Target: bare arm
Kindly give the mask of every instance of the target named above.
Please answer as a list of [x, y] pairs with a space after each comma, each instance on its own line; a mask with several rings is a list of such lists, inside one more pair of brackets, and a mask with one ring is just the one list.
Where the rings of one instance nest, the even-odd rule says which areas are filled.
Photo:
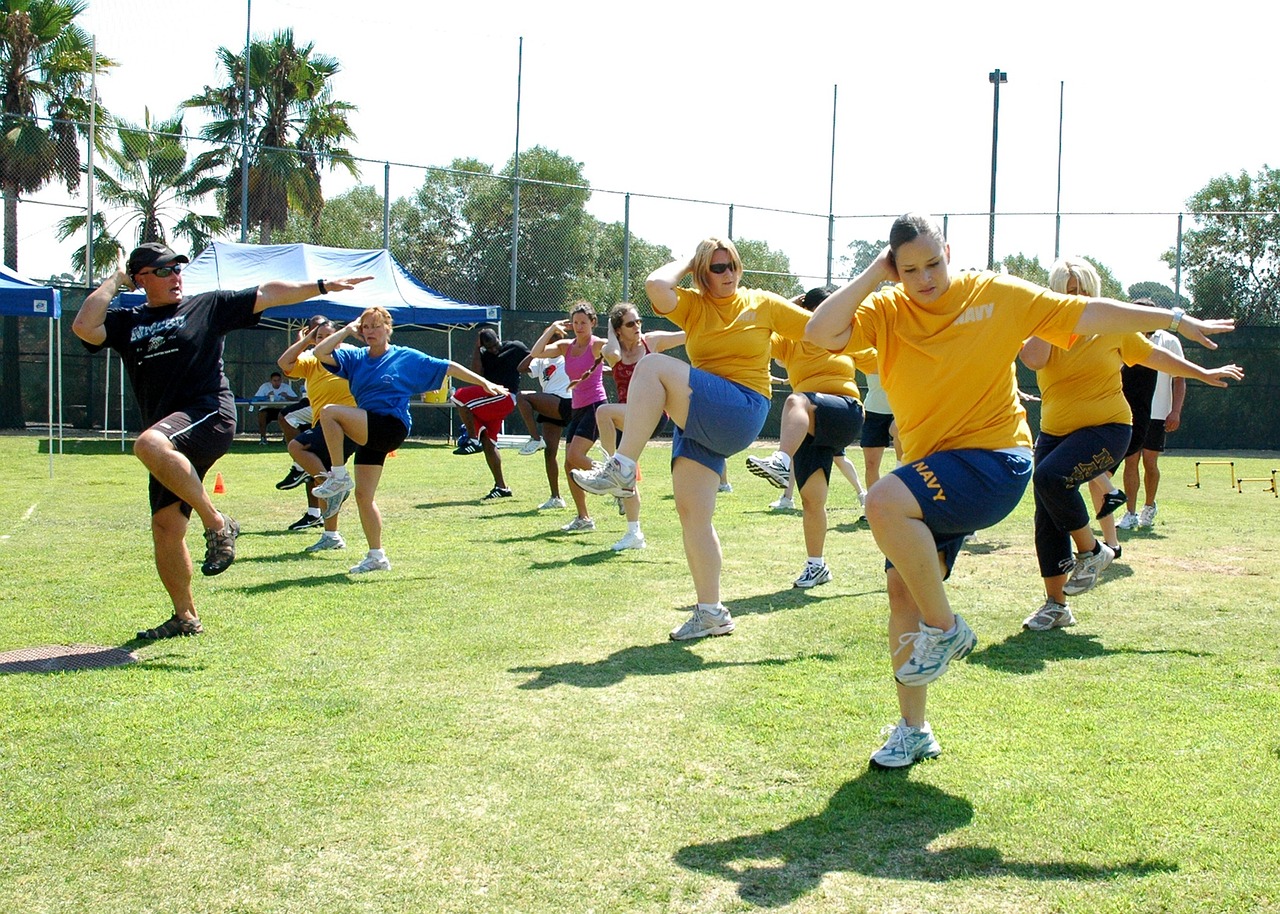
[[106, 342], [105, 316], [111, 301], [122, 288], [131, 290], [135, 288], [121, 264], [115, 274], [107, 279], [95, 290], [86, 297], [72, 324], [72, 330], [80, 339], [92, 345], [99, 346]]
[[470, 384], [482, 387], [491, 395], [499, 395], [509, 393], [505, 387], [495, 384], [478, 374], [455, 362], [449, 361], [449, 367], [446, 371], [447, 376], [457, 378]]
[[[1171, 385], [1171, 410], [1165, 420], [1165, 432], [1175, 432], [1180, 426], [1180, 416], [1186, 393], [1186, 381], [1180, 377], [1173, 377]], [[1225, 381], [1220, 385], [1216, 384], [1212, 386], [1226, 386]], [[1208, 381], [1204, 383], [1212, 383]]]
[[[1165, 309], [1122, 302], [1109, 299], [1090, 299], [1073, 332], [1082, 335], [1130, 332], [1134, 331], [1147, 332], [1170, 328], [1176, 312]], [[1207, 337], [1234, 330], [1234, 320], [1204, 320], [1183, 314], [1175, 331], [1180, 335], [1210, 349], [1216, 349], [1218, 345]]]
[[888, 248], [886, 248], [866, 270], [850, 282], [832, 294], [818, 306], [806, 327], [805, 340], [832, 351], [841, 350], [846, 346], [852, 335], [854, 318], [858, 307], [882, 282], [897, 281], [898, 275]]
[[692, 269], [692, 257], [677, 259], [668, 264], [653, 271], [646, 280], [646, 293], [656, 313], [666, 314], [674, 310], [678, 303], [676, 289], [680, 282]]
[[259, 313], [270, 308], [299, 303], [321, 294], [319, 283], [323, 282], [328, 292], [349, 291], [357, 285], [373, 278], [372, 275], [331, 280], [307, 281], [296, 281], [274, 280], [261, 284], [258, 288], [255, 313]]
[[622, 355], [620, 345], [618, 341], [611, 321], [606, 321], [607, 327], [607, 337], [605, 345], [602, 350], [602, 354], [607, 364], [611, 369], [621, 359]]
[[1051, 353], [1052, 345], [1039, 337], [1031, 337], [1024, 344], [1020, 352], [1019, 357], [1025, 366], [1029, 369], [1036, 371], [1044, 368]]
[[686, 335], [685, 331], [674, 332], [670, 331], [654, 331], [644, 334], [644, 339], [652, 352], [659, 353], [684, 345], [686, 341]]
[[539, 358], [552, 358], [563, 355], [568, 341], [562, 338], [572, 333], [572, 327], [570, 321], [563, 319], [554, 322], [545, 329], [531, 349], [532, 356]]
[[337, 362], [333, 357], [334, 350], [349, 336], [359, 338], [359, 318], [346, 325], [341, 329], [331, 334], [322, 341], [316, 344], [313, 350], [313, 355], [326, 366], [336, 366]]
[[315, 327], [305, 334], [296, 342], [284, 351], [277, 361], [278, 365], [282, 372], [289, 376], [296, 367], [298, 357], [309, 347], [314, 343], [315, 337], [319, 328]]
[[[1206, 369], [1161, 347], [1156, 347], [1140, 364], [1172, 376], [1174, 384], [1173, 389], [1173, 409], [1170, 415], [1180, 412], [1185, 392], [1185, 378], [1191, 378], [1216, 387], [1226, 387], [1228, 380], [1241, 380], [1244, 372], [1238, 365], [1230, 364], [1214, 369]], [[1179, 396], [1179, 385], [1182, 390]]]

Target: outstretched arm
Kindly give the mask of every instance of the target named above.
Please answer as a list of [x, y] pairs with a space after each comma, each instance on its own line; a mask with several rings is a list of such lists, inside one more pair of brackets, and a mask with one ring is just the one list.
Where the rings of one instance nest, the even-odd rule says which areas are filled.
[[1135, 331], [1146, 332], [1167, 329], [1210, 349], [1216, 349], [1217, 345], [1208, 336], [1234, 331], [1234, 320], [1202, 320], [1183, 313], [1181, 309], [1170, 310], [1106, 299], [1090, 299], [1073, 332], [1082, 335], [1131, 332]]
[[446, 375], [483, 388], [491, 395], [498, 395], [510, 393], [505, 387], [495, 384], [482, 376], [470, 370], [458, 363], [449, 361], [449, 367], [446, 371]]
[[[1214, 369], [1206, 369], [1161, 347], [1155, 347], [1141, 365], [1170, 374], [1176, 381], [1186, 378], [1198, 380], [1208, 385], [1218, 387], [1227, 387], [1230, 380], [1241, 380], [1243, 376], [1243, 369], [1235, 364], [1230, 364]], [[1176, 411], [1180, 413], [1181, 401], [1174, 404]]]
[[273, 280], [259, 285], [254, 313], [259, 313], [270, 308], [299, 303], [321, 294], [351, 290], [358, 284], [373, 279], [372, 275], [332, 280], [298, 281]]

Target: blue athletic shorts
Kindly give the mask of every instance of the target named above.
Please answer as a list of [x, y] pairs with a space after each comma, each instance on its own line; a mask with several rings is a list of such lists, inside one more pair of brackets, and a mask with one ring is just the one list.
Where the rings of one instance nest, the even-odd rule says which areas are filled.
[[770, 403], [769, 399], [747, 387], [695, 368], [691, 368], [689, 378], [691, 393], [686, 427], [676, 426], [673, 435], [672, 463], [680, 456], [695, 461], [719, 474], [724, 471], [726, 457], [750, 446], [757, 438], [767, 417]]
[[863, 420], [863, 407], [855, 397], [821, 393], [804, 393], [805, 397], [815, 405], [814, 433], [806, 436], [794, 456], [792, 463], [793, 474], [797, 487], [802, 489], [814, 472], [821, 472], [829, 482], [833, 458], [858, 439]]
[[[892, 474], [905, 483], [922, 509], [924, 522], [932, 533], [939, 552], [943, 554], [948, 576], [966, 536], [978, 530], [992, 526], [1007, 517], [1019, 503], [1032, 477], [1031, 454], [972, 449], [937, 452], [920, 460], [907, 462], [895, 469]], [[893, 566], [886, 559], [886, 569]]]
[[864, 420], [861, 432], [860, 446], [864, 448], [883, 447], [892, 447], [892, 438], [890, 432], [890, 427], [894, 418], [892, 414], [865, 411]]

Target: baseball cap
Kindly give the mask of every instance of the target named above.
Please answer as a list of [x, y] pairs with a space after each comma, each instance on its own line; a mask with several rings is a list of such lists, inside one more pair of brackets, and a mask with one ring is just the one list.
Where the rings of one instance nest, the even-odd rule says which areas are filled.
[[153, 266], [158, 267], [173, 263], [189, 263], [189, 258], [184, 255], [177, 254], [166, 245], [160, 242], [147, 242], [134, 249], [128, 258], [127, 271], [129, 276], [133, 277], [142, 269]]

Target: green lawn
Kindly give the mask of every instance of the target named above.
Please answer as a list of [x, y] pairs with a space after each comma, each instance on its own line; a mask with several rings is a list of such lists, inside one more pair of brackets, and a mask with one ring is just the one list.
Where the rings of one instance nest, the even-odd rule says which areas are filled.
[[[650, 448], [643, 461], [647, 550], [614, 555], [607, 547], [626, 530], [610, 499], [594, 500], [598, 532], [559, 534], [570, 513], [538, 514], [547, 491], [540, 458], [504, 454], [513, 500], [479, 503], [490, 483], [482, 457], [455, 457], [442, 445], [410, 445], [389, 463], [380, 494], [392, 572], [351, 579], [345, 572], [364, 552], [353, 511], [346, 551], [301, 555], [316, 534], [283, 532], [301, 512], [301, 494], [273, 489], [288, 465], [279, 450], [241, 442], [219, 465], [229, 491], [215, 500], [241, 521], [240, 558], [223, 576], [195, 581], [205, 635], [146, 645], [129, 638], [169, 614], [151, 563], [144, 473], [135, 459], [94, 441], [49, 463], [35, 439], [0, 437], [0, 652], [60, 643], [135, 648], [140, 662], [104, 670], [0, 675], [0, 912], [692, 912], [759, 911], [1243, 912], [1280, 910], [1280, 776], [1277, 530], [1280, 502], [1255, 483], [1243, 496], [1228, 488], [1226, 467], [1201, 467], [1202, 488], [1192, 488], [1194, 456], [1167, 456], [1155, 529], [1123, 535], [1124, 555], [1094, 592], [1073, 600], [1079, 626], [1044, 634], [1022, 633], [1019, 622], [1042, 600], [1031, 542], [1031, 498], [960, 557], [949, 592], [980, 637], [979, 648], [932, 689], [931, 719], [945, 753], [904, 773], [869, 772], [866, 759], [897, 715], [886, 649], [883, 562], [843, 480], [835, 483], [827, 555], [836, 580], [807, 593], [790, 588], [804, 561], [800, 517], [767, 511], [777, 492], [733, 462], [734, 494], [722, 496], [716, 521], [725, 549], [724, 597], [739, 622], [734, 636], [681, 645], [666, 640], [693, 601], [669, 490], [668, 449]], [[1237, 475], [1267, 476], [1280, 457], [1238, 459]]]

